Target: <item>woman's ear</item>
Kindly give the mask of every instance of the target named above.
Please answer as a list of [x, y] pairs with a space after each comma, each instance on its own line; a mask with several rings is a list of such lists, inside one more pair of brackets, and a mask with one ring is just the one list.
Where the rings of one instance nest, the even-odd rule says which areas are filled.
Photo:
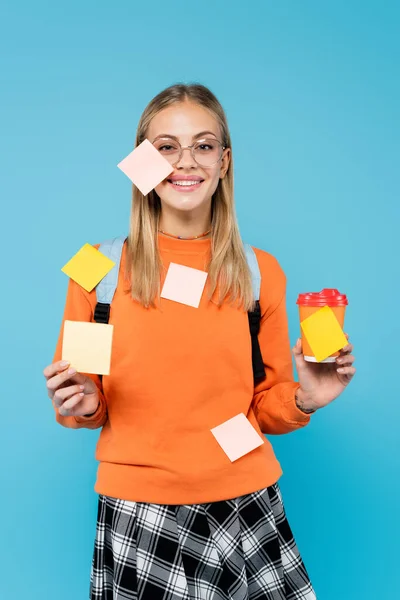
[[221, 159], [220, 175], [220, 179], [224, 178], [227, 172], [230, 162], [231, 155], [231, 151], [228, 147], [224, 152], [224, 153]]

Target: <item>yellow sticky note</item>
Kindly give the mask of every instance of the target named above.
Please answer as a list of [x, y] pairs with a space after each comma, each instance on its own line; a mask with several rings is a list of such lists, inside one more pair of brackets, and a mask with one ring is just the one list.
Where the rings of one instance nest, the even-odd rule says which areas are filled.
[[85, 244], [66, 264], [61, 270], [85, 289], [88, 293], [96, 286], [115, 265], [115, 263], [90, 244]]
[[62, 349], [62, 360], [66, 360], [70, 362], [72, 367], [76, 368], [78, 372], [92, 374], [109, 375], [110, 371], [113, 330], [114, 325], [65, 320], [64, 327]]
[[324, 360], [332, 354], [346, 346], [348, 342], [334, 313], [329, 306], [325, 306], [302, 321], [300, 325], [305, 336], [318, 362]]

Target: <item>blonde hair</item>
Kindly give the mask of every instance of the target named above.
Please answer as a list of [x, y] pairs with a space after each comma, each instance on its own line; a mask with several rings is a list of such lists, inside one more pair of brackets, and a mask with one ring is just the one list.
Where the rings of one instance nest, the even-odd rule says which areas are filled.
[[[216, 303], [220, 306], [227, 297], [231, 303], [237, 303], [246, 311], [254, 309], [251, 276], [238, 226], [234, 203], [233, 184], [233, 161], [231, 160], [225, 177], [219, 180], [218, 186], [213, 196], [211, 222], [212, 232], [210, 261], [207, 267], [208, 275], [208, 292], [210, 301], [218, 288]], [[132, 205], [127, 250], [126, 275], [130, 284], [131, 297], [146, 307], [154, 306], [160, 294], [160, 280], [162, 265], [157, 242], [161, 205], [160, 199], [153, 189], [146, 197], [133, 185]], [[217, 99], [209, 89], [199, 84], [176, 84], [162, 91], [148, 104], [141, 117], [138, 125], [135, 147], [143, 142], [146, 137], [149, 124], [157, 113], [169, 106], [187, 101], [200, 105], [212, 113], [219, 123], [224, 146], [231, 148], [231, 141], [225, 112]]]

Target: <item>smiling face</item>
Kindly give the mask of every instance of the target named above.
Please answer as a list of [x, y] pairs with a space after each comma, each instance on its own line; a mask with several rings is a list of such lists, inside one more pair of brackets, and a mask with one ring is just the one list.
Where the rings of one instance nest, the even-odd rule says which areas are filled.
[[[220, 155], [218, 141], [223, 144], [222, 135], [218, 121], [210, 112], [199, 105], [186, 101], [166, 108], [161, 111], [152, 119], [147, 132], [147, 137], [168, 160], [173, 161], [172, 156], [179, 157], [175, 150], [179, 148], [178, 142], [183, 147], [191, 146], [206, 139], [209, 144], [201, 144], [196, 151], [196, 157], [207, 165], [210, 161], [210, 153], [215, 152], [218, 160]], [[200, 166], [193, 157], [190, 149], [185, 149], [180, 159], [174, 166], [174, 172], [154, 189], [161, 200], [162, 210], [169, 210], [187, 213], [192, 211], [196, 214], [211, 210], [211, 201], [220, 179], [224, 177], [228, 169], [230, 157], [230, 149], [223, 150], [221, 159], [211, 166]], [[168, 143], [160, 138], [170, 138]]]

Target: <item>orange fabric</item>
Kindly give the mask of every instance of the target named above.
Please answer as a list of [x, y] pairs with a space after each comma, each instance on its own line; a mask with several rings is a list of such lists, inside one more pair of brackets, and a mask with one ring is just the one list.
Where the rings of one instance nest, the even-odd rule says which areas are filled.
[[[209, 431], [242, 411], [258, 431], [268, 434], [286, 433], [306, 425], [311, 418], [296, 407], [294, 394], [299, 384], [294, 382], [285, 301], [285, 276], [275, 257], [255, 248], [262, 276], [261, 297], [262, 320], [259, 339], [267, 376], [254, 390], [251, 357], [251, 345], [247, 314], [227, 304], [219, 308], [209, 300], [205, 289], [198, 309], [161, 298], [158, 308], [147, 309], [132, 301], [123, 278], [125, 251], [124, 247], [118, 286], [111, 308], [110, 322], [114, 325], [113, 350], [110, 375], [102, 379], [92, 376], [100, 391], [100, 406], [92, 417], [61, 417], [56, 409], [56, 419], [63, 426], [73, 428], [102, 428], [95, 456], [100, 461], [95, 489], [99, 493], [127, 500], [166, 504], [185, 504], [211, 502], [247, 494], [275, 483], [282, 472], [269, 441], [232, 464]], [[210, 250], [210, 239], [183, 241], [159, 236], [161, 257], [167, 271], [170, 262], [204, 270]], [[88, 293], [70, 279], [63, 320], [92, 321], [96, 300], [95, 291]], [[54, 360], [61, 359], [62, 326]]]

